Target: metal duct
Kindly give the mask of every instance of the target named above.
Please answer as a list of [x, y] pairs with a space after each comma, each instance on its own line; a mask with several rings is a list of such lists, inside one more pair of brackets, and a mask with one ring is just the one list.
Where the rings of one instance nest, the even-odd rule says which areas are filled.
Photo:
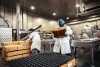
[[80, 16], [85, 16], [93, 14], [98, 13], [100, 12], [100, 6], [98, 6], [85, 10], [85, 12], [83, 13], [79, 13]]
[[89, 9], [85, 9], [85, 2], [82, 0], [80, 0], [80, 12], [82, 12], [78, 14], [81, 16], [85, 16], [93, 14], [100, 12], [100, 5], [95, 7], [93, 7]]

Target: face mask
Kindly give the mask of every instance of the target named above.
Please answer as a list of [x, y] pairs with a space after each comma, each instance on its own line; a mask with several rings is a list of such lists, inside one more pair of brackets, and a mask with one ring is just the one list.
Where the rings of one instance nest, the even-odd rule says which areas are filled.
[[59, 20], [59, 26], [61, 27], [65, 25], [60, 21]]

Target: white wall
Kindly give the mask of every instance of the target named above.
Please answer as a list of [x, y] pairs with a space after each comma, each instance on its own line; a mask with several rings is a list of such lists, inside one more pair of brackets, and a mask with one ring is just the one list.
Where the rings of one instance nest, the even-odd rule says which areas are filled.
[[[22, 28], [26, 30], [35, 27], [35, 26], [42, 24], [42, 28], [44, 30], [50, 29], [54, 27], [57, 26], [57, 21], [56, 20], [52, 20], [53, 18], [48, 18], [48, 17], [45, 17], [41, 15], [34, 14], [29, 12], [27, 13], [27, 11], [23, 11], [23, 23], [22, 23], [22, 12], [20, 16], [20, 29], [22, 29]], [[5, 13], [4, 13], [4, 7], [3, 6], [1, 6], [1, 9], [0, 12], [2, 16], [11, 18], [11, 22], [10, 22], [12, 25], [14, 29], [17, 29], [17, 23], [16, 23], [16, 11], [13, 9], [13, 12], [12, 12], [12, 9], [10, 9], [6, 7], [5, 9]], [[23, 24], [23, 25], [22, 25]]]

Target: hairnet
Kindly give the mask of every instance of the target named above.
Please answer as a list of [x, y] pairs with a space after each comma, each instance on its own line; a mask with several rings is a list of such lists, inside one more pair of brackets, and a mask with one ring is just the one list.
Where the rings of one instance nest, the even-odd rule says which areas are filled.
[[64, 26], [65, 21], [63, 19], [59, 19], [58, 22], [60, 27]]
[[64, 25], [65, 21], [63, 19], [59, 19], [58, 22], [60, 23], [61, 21]]

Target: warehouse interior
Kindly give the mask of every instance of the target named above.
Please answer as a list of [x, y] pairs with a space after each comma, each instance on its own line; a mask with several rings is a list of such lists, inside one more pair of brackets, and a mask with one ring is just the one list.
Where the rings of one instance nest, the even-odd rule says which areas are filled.
[[[100, 67], [100, 63], [99, 65], [100, 59], [100, 0], [0, 0], [0, 66], [3, 67]], [[64, 27], [60, 27], [59, 30], [55, 27], [59, 26], [59, 19], [63, 19], [65, 23], [64, 24], [64, 25], [69, 26], [72, 30], [72, 35], [71, 33], [70, 38], [69, 45], [70, 43], [71, 56], [63, 54], [61, 54], [61, 50], [60, 49], [60, 53], [57, 53], [53, 52], [54, 47], [56, 42], [55, 38], [63, 38], [60, 36], [67, 36], [69, 35], [65, 35], [67, 30], [66, 28], [66, 32]], [[32, 45], [33, 42], [34, 44], [34, 40], [28, 40], [28, 39], [33, 32], [37, 32], [38, 30], [41, 41], [41, 48], [40, 53], [32, 56], [31, 55], [33, 51], [32, 49], [31, 51]], [[83, 36], [84, 32], [88, 37], [88, 38]], [[68, 59], [63, 59], [63, 58], [67, 58]], [[55, 62], [55, 63], [51, 63], [53, 62]], [[53, 55], [53, 59], [52, 57]]]

